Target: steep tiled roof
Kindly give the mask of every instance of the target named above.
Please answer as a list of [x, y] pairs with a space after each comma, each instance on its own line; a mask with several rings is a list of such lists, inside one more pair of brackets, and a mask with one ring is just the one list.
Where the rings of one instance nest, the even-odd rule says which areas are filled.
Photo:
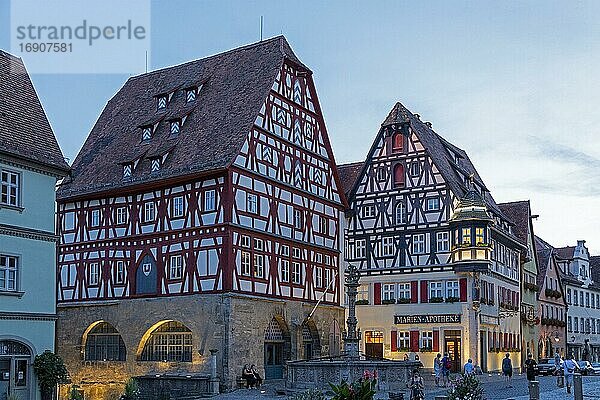
[[574, 246], [566, 246], [568, 247], [557, 248], [555, 249], [558, 256], [563, 259], [566, 260], [572, 259], [574, 254], [575, 248]]
[[65, 160], [25, 67], [21, 59], [0, 50], [0, 153], [6, 153], [15, 157], [31, 161], [66, 172], [69, 168]]
[[[58, 197], [63, 198], [190, 174], [222, 170], [228, 167], [240, 150], [257, 115], [272, 86], [285, 58], [310, 72], [296, 57], [283, 36], [274, 38], [205, 58], [130, 78], [114, 97], [108, 102], [73, 164], [72, 180], [64, 184], [59, 190]], [[141, 143], [141, 126], [159, 123], [149, 143]], [[150, 157], [169, 153], [159, 172], [150, 173]], [[175, 136], [169, 134], [169, 119], [186, 117], [180, 133]], [[130, 179], [123, 180], [123, 163], [141, 160]], [[195, 101], [186, 104], [184, 89], [192, 86], [202, 86]], [[172, 95], [165, 112], [157, 112], [156, 96], [166, 94]]]
[[527, 243], [528, 239], [528, 235], [531, 212], [530, 211], [530, 203], [527, 199], [526, 201], [520, 201], [498, 204], [498, 206], [503, 213], [514, 223], [513, 232], [522, 243]]
[[[534, 236], [535, 240], [535, 246], [537, 250], [538, 262], [538, 276], [537, 281], [539, 286], [541, 287], [545, 278], [549, 259], [551, 257], [560, 257], [557, 253], [557, 249], [544, 240], [537, 236]], [[563, 273], [559, 268], [557, 272], [560, 278], [561, 282], [566, 282], [575, 285], [582, 285], [583, 283], [573, 276]]]
[[337, 166], [339, 175], [343, 188], [343, 189], [347, 196], [352, 189], [364, 165], [364, 162], [357, 162], [353, 163], [343, 164]]
[[460, 174], [467, 177], [472, 175], [475, 182], [484, 189], [483, 197], [490, 211], [497, 215], [507, 219], [499, 208], [483, 182], [465, 151], [450, 143], [433, 131], [429, 125], [421, 121], [419, 117], [408, 110], [405, 106], [398, 102], [394, 106], [383, 122], [382, 127], [398, 123], [409, 123], [412, 129], [416, 132], [422, 143], [430, 154], [447, 183], [451, 189], [459, 198], [467, 194], [468, 188], [464, 180]]

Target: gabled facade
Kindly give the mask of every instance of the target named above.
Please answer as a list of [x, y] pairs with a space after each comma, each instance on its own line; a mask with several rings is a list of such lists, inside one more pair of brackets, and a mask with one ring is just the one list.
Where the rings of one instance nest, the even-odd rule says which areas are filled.
[[8, 394], [12, 394], [23, 400], [31, 400], [40, 398], [37, 380], [32, 368], [33, 357], [47, 350], [54, 351], [54, 338], [56, 314], [55, 286], [56, 250], [57, 238], [55, 230], [55, 184], [68, 173], [68, 168], [22, 60], [0, 50], [0, 398]]
[[[109, 360], [112, 372], [103, 379], [123, 383], [131, 375], [178, 374], [200, 380], [209, 369], [210, 349], [217, 349], [218, 372], [222, 383], [231, 388], [245, 363], [256, 364], [267, 379], [281, 378], [284, 361], [339, 354], [344, 312], [341, 303], [340, 257], [341, 227], [345, 203], [311, 73], [296, 57], [283, 37], [279, 37], [196, 61], [131, 78], [106, 107], [74, 163], [72, 179], [59, 190], [60, 249], [58, 279], [60, 353], [68, 360], [75, 382], [84, 382]], [[88, 345], [91, 336], [95, 340], [108, 333], [122, 343], [122, 351], [108, 353]], [[118, 386], [103, 385], [102, 391], [84, 383], [84, 390], [96, 398], [108, 398]], [[179, 337], [177, 346], [159, 346], [171, 333]], [[91, 367], [81, 365], [89, 360]]]
[[567, 345], [568, 341], [567, 334], [567, 300], [561, 277], [561, 272], [559, 267], [556, 249], [540, 238], [536, 236], [535, 240], [537, 252], [538, 272], [537, 286], [538, 292], [539, 310], [538, 308], [539, 321], [538, 358], [553, 358], [557, 352], [562, 357], [566, 356]]
[[[514, 223], [513, 232], [520, 241], [528, 245], [521, 253], [520, 258], [521, 298], [520, 311], [521, 319], [522, 351], [521, 358], [523, 362], [527, 359], [527, 355], [530, 354], [535, 357], [538, 355], [539, 323], [538, 286], [537, 288], [538, 266], [537, 253], [535, 245], [535, 237], [533, 227], [533, 219], [537, 217], [531, 214], [531, 208], [529, 200], [506, 203], [502, 203], [498, 205], [501, 211]], [[544, 319], [544, 323], [559, 321], [558, 317], [549, 321]], [[564, 320], [564, 315], [560, 320]]]
[[571, 353], [576, 360], [583, 360], [596, 361], [600, 360], [600, 316], [597, 312], [600, 308], [600, 286], [593, 280], [590, 265], [590, 256], [584, 240], [578, 240], [576, 246], [556, 248], [557, 260], [561, 275], [561, 279], [566, 297], [567, 309], [567, 344], [566, 349], [567, 353]]
[[400, 359], [406, 354], [417, 355], [427, 368], [431, 368], [436, 352], [450, 352], [457, 372], [469, 357], [485, 371], [499, 370], [503, 354], [510, 351], [515, 365], [519, 365], [521, 344], [519, 314], [520, 295], [519, 256], [525, 247], [511, 232], [512, 224], [499, 209], [465, 152], [436, 134], [429, 123], [425, 123], [398, 102], [383, 123], [364, 162], [340, 166], [340, 175], [349, 197], [350, 211], [347, 215], [345, 254], [347, 261], [361, 267], [362, 274], [357, 315], [363, 334], [363, 351], [369, 355]]

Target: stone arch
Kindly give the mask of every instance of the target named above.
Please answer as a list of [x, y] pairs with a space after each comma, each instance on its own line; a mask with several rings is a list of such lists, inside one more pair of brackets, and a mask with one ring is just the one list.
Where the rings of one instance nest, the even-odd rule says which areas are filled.
[[82, 336], [82, 353], [84, 361], [126, 361], [126, 347], [121, 335], [113, 325], [103, 320], [99, 320], [89, 325]]
[[20, 337], [9, 335], [0, 335], [0, 355], [2, 358], [2, 377], [3, 383], [13, 383], [2, 387], [3, 391], [0, 395], [11, 394], [15, 395], [19, 398], [30, 398], [31, 391], [34, 390], [36, 380], [34, 376], [32, 365], [35, 354], [35, 347], [27, 340]]
[[321, 355], [321, 349], [320, 336], [317, 327], [315, 323], [312, 319], [306, 319], [302, 325], [302, 350], [303, 358], [309, 360], [307, 359], [319, 358]]
[[340, 356], [341, 346], [341, 330], [338, 322], [334, 319], [330, 325], [329, 334], [329, 355], [333, 357]]
[[193, 345], [192, 336], [192, 331], [185, 325], [179, 321], [171, 320], [163, 320], [156, 323], [149, 328], [142, 337], [138, 346], [137, 357], [139, 361], [191, 362]]

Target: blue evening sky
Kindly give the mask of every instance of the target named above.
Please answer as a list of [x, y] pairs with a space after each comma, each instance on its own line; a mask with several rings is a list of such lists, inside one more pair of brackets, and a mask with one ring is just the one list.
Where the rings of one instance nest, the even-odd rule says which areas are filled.
[[[600, 117], [600, 1], [296, 1], [169, 1], [152, 1], [152, 47], [150, 67], [155, 69], [206, 56], [258, 40], [260, 15], [264, 16], [264, 37], [284, 34], [300, 59], [314, 71], [316, 84], [337, 163], [363, 160], [382, 120], [397, 100], [431, 123], [436, 132], [467, 151], [497, 201], [532, 200], [533, 213], [541, 215], [535, 223], [536, 233], [555, 246], [571, 245], [583, 238], [596, 255], [600, 252], [600, 142], [597, 138]], [[66, 157], [73, 159], [106, 102], [127, 79], [127, 75], [33, 75], [33, 80]], [[9, 0], [0, 0], [0, 48], [9, 50]]]

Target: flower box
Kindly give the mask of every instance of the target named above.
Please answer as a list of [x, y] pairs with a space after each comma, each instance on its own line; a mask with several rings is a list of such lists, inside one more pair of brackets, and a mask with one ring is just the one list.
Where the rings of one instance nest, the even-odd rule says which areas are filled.
[[396, 300], [394, 299], [384, 299], [380, 302], [383, 302], [381, 303], [385, 305], [392, 304], [396, 304]]
[[442, 303], [444, 302], [444, 298], [442, 297], [431, 297], [429, 300], [430, 303]]
[[362, 299], [364, 300], [356, 300], [355, 304], [358, 305], [368, 305], [370, 301]]
[[411, 299], [409, 298], [398, 298], [397, 301], [398, 304], [407, 304], [411, 303]]
[[446, 303], [453, 303], [461, 301], [459, 297], [447, 297], [445, 300]]

